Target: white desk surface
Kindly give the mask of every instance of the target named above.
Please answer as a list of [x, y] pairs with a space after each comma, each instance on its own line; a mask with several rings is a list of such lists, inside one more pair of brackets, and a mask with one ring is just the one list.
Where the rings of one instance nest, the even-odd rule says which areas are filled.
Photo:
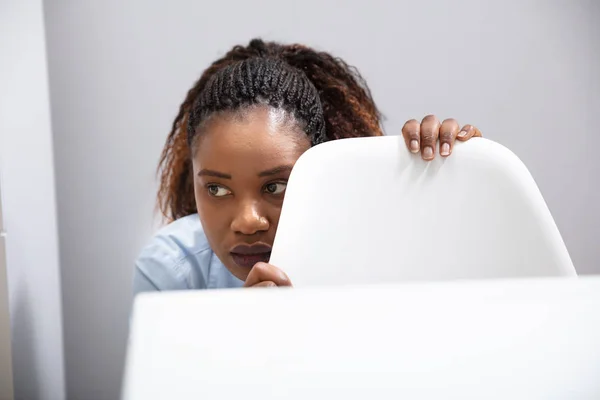
[[378, 286], [271, 290], [229, 290], [141, 295], [136, 302], [124, 392], [125, 400], [178, 399], [331, 399], [335, 398], [412, 399], [600, 399], [600, 277], [587, 277], [402, 284]]

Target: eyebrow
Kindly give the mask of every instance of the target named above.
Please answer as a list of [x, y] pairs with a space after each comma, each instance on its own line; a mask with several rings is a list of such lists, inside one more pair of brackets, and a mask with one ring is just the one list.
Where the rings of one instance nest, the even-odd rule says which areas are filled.
[[[293, 166], [288, 165], [279, 166], [268, 170], [263, 171], [258, 174], [259, 177], [266, 177], [279, 174], [281, 173], [288, 172], [292, 170]], [[198, 174], [198, 176], [209, 176], [216, 177], [224, 179], [232, 179], [232, 175], [208, 169], [202, 169]]]
[[282, 173], [291, 171], [293, 167], [294, 166], [286, 165], [282, 165], [284, 166], [279, 166], [275, 168], [269, 170], [263, 171], [258, 174], [259, 177], [263, 177], [270, 176]]
[[217, 171], [206, 169], [202, 169], [198, 174], [198, 176], [209, 176], [216, 177], [224, 179], [232, 179], [232, 175], [223, 173]]

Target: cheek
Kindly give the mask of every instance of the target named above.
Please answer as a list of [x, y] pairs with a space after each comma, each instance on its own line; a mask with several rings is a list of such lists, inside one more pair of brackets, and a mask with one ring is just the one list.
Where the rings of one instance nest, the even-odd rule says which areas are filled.
[[279, 220], [280, 218], [281, 208], [275, 210], [271, 213], [271, 217], [269, 218], [271, 225], [271, 229], [274, 231], [276, 231], [278, 227]]
[[194, 190], [196, 206], [197, 210], [200, 215], [202, 215], [202, 212], [201, 212], [203, 204], [202, 197], [203, 193], [202, 192], [204, 188], [203, 187], [199, 187], [199, 185], [194, 185]]
[[282, 207], [282, 199], [273, 200], [267, 199], [262, 201], [261, 208], [261, 212], [268, 220], [270, 225], [269, 230], [273, 232], [277, 229], [280, 218]]
[[215, 207], [213, 201], [207, 197], [206, 189], [202, 186], [196, 184], [195, 189], [196, 208], [203, 227], [207, 236], [219, 230], [219, 225], [223, 225], [223, 208]]

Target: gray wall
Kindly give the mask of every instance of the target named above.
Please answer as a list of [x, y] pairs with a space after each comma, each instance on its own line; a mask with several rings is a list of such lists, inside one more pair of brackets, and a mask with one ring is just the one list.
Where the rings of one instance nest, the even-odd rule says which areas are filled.
[[165, 137], [184, 94], [208, 63], [234, 44], [258, 35], [271, 39], [302, 42], [334, 52], [359, 67], [369, 81], [375, 97], [388, 118], [387, 133], [398, 134], [404, 120], [431, 113], [478, 125], [487, 137], [506, 145], [524, 160], [540, 186], [580, 273], [600, 272], [600, 253], [595, 242], [600, 222], [598, 179], [600, 171], [596, 119], [600, 104], [600, 32], [595, 25], [600, 14], [597, 1], [582, 1], [433, 1], [344, 1], [305, 0], [295, 3], [278, 0], [213, 2], [184, 0], [166, 2], [137, 0], [77, 1], [51, 0], [45, 1], [59, 211], [68, 395], [72, 399], [115, 399], [119, 389], [126, 338], [133, 259], [152, 231], [155, 165]]
[[[55, 191], [55, 179], [51, 128], [44, 20], [41, 0], [0, 0], [0, 178], [2, 185], [2, 209], [6, 234], [6, 256], [12, 343], [12, 362], [15, 400], [60, 400], [65, 398], [63, 335]], [[8, 399], [5, 383], [0, 379], [0, 399]]]

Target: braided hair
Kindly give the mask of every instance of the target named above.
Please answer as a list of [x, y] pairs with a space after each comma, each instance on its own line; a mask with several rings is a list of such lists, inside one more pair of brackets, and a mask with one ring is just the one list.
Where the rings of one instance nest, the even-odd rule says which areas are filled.
[[381, 115], [374, 102], [367, 84], [356, 69], [326, 52], [318, 52], [306, 46], [297, 44], [287, 45], [254, 39], [246, 46], [235, 46], [221, 58], [212, 63], [189, 91], [176, 116], [162, 152], [158, 169], [160, 181], [156, 205], [167, 220], [175, 220], [196, 212], [190, 147], [204, 122], [217, 112], [237, 110], [261, 104], [283, 109], [296, 120], [315, 146], [323, 141], [354, 137], [377, 136], [383, 135], [380, 124]]
[[192, 146], [194, 139], [198, 133], [200, 124], [216, 113], [232, 110], [242, 110], [247, 107], [258, 105], [267, 105], [273, 108], [282, 109], [296, 121], [311, 140], [311, 145], [316, 145], [326, 140], [324, 117], [318, 91], [308, 78], [304, 72], [291, 66], [281, 59], [273, 58], [254, 57], [226, 66], [213, 75], [192, 106], [189, 115], [187, 127], [188, 145]]

